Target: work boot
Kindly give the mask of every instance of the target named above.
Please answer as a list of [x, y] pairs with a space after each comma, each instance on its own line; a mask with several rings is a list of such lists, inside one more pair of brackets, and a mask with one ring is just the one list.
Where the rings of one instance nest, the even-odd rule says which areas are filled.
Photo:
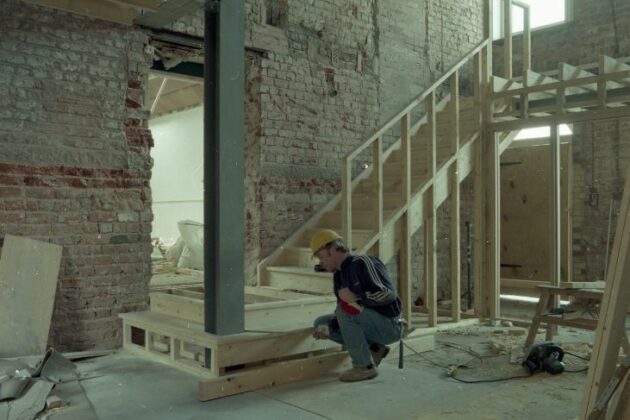
[[372, 365], [368, 367], [354, 367], [344, 372], [339, 376], [339, 380], [343, 382], [354, 382], [366, 380], [371, 379], [377, 376], [378, 372], [375, 367]]
[[370, 346], [370, 350], [372, 357], [373, 362], [375, 367], [379, 366], [382, 360], [383, 359], [387, 356], [390, 350], [387, 346], [380, 344], [373, 344]]

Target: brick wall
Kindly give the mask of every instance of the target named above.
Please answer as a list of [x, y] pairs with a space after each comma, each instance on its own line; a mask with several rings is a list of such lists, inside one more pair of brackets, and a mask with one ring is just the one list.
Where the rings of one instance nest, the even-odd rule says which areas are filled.
[[9, 234], [28, 236], [58, 244], [64, 247], [51, 331], [50, 343], [60, 349], [110, 348], [121, 344], [119, 312], [146, 309], [150, 268], [151, 195], [149, 187], [152, 138], [147, 126], [147, 112], [142, 110], [148, 63], [144, 50], [147, 39], [141, 32], [128, 28], [34, 6], [15, 0], [4, 0], [0, 5], [0, 235]]
[[[250, 46], [246, 105], [247, 123], [246, 145], [247, 175], [246, 265], [245, 282], [254, 283], [256, 263], [275, 249], [340, 190], [340, 159], [368, 137], [378, 125], [420, 93], [482, 39], [482, 0], [468, 0], [456, 3], [440, 0], [331, 0], [315, 2], [292, 0], [248, 0], [246, 4], [246, 45]], [[196, 13], [171, 25], [172, 30], [202, 37], [202, 13]], [[415, 260], [416, 282], [420, 282], [422, 270], [421, 236], [416, 235]], [[440, 242], [440, 266], [448, 265], [448, 237], [442, 234]], [[441, 216], [441, 230], [448, 233], [448, 218]]]
[[[574, 168], [573, 191], [573, 273], [575, 281], [583, 281], [603, 279], [606, 256], [606, 245], [610, 204], [613, 199], [612, 234], [610, 240], [611, 248], [616, 225], [617, 215], [630, 158], [629, 118], [591, 123], [574, 124], [573, 149]], [[596, 63], [600, 53], [614, 57], [630, 56], [630, 2], [623, 0], [574, 0], [574, 19], [567, 23], [542, 30], [535, 30], [532, 35], [532, 68], [536, 71], [556, 69], [560, 60], [574, 65]], [[498, 41], [495, 45], [495, 74], [502, 74], [502, 44]], [[520, 72], [520, 56], [516, 56], [514, 64], [515, 74]], [[520, 52], [520, 38], [515, 37], [514, 52]]]

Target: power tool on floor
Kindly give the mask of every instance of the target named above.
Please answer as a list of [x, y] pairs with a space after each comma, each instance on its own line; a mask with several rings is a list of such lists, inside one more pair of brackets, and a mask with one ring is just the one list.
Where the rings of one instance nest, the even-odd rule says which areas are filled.
[[530, 374], [534, 374], [538, 371], [545, 371], [553, 375], [563, 373], [566, 364], [563, 362], [564, 352], [562, 348], [551, 342], [542, 342], [533, 345], [530, 350], [527, 358], [523, 361], [522, 365], [527, 369]]

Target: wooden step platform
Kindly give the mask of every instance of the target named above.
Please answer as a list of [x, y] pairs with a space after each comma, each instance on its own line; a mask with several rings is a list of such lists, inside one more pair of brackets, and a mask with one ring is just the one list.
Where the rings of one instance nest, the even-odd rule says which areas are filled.
[[[332, 296], [318, 296], [264, 287], [246, 287], [246, 301], [254, 302], [245, 304], [245, 331], [237, 335], [221, 336], [204, 332], [203, 323], [203, 297], [201, 287], [188, 289], [177, 288], [162, 292], [151, 293], [151, 311], [120, 314], [123, 324], [123, 346], [125, 350], [169, 365], [193, 374], [199, 377], [199, 399], [203, 401], [294, 381], [312, 378], [351, 367], [349, 357], [341, 346], [329, 340], [315, 340], [312, 336], [312, 322], [317, 316], [333, 312], [336, 299]], [[416, 352], [428, 351], [434, 348], [434, 329], [417, 329], [405, 339], [405, 343]], [[206, 366], [206, 352], [209, 352], [210, 363]]]

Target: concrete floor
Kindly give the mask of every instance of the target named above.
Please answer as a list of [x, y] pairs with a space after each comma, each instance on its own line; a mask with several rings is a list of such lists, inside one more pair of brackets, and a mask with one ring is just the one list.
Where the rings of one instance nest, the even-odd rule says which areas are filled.
[[[578, 415], [586, 373], [566, 373], [556, 376], [540, 373], [530, 377], [502, 382], [470, 384], [462, 383], [446, 376], [446, 369], [437, 365], [468, 364], [469, 369], [460, 368], [458, 375], [470, 379], [486, 379], [524, 375], [521, 365], [509, 363], [509, 354], [479, 358], [459, 348], [469, 349], [483, 356], [509, 349], [524, 342], [524, 335], [510, 335], [510, 329], [487, 327], [468, 327], [459, 331], [438, 335], [436, 350], [419, 355], [407, 354], [403, 371], [397, 368], [397, 357], [391, 355], [379, 368], [380, 375], [374, 380], [351, 384], [338, 382], [335, 375], [325, 375], [315, 380], [293, 383], [207, 402], [197, 401], [197, 378], [173, 368], [122, 352], [77, 363], [82, 380], [57, 386], [52, 392], [64, 400], [65, 406], [47, 413], [41, 418], [70, 420], [147, 419], [155, 420], [190, 419], [381, 419], [385, 418], [408, 419], [573, 419]], [[592, 334], [563, 328], [562, 334], [556, 342], [577, 353], [587, 355]], [[585, 365], [578, 359], [567, 355], [568, 369], [576, 370]]]

